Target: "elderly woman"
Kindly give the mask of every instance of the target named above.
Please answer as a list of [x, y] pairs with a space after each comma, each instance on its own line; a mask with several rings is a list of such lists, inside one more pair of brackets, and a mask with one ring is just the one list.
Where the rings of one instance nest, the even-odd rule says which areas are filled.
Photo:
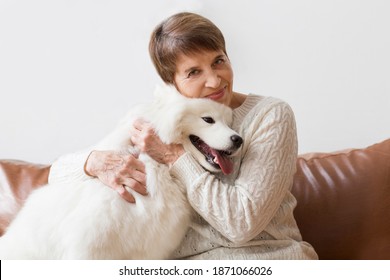
[[[284, 102], [275, 98], [239, 93], [233, 90], [233, 71], [226, 50], [224, 38], [220, 30], [209, 20], [199, 15], [191, 13], [179, 13], [170, 17], [157, 26], [152, 34], [149, 47], [150, 55], [159, 75], [165, 83], [174, 85], [182, 95], [192, 98], [208, 98], [231, 107], [234, 111], [233, 128], [243, 137], [244, 143], [240, 157], [235, 160], [233, 173], [228, 175], [210, 173], [202, 168], [190, 154], [186, 153], [181, 145], [166, 145], [156, 136], [150, 124], [142, 120], [137, 120], [131, 128], [132, 141], [138, 148], [159, 162], [170, 166], [170, 173], [178, 179], [186, 188], [189, 202], [198, 215], [194, 218], [186, 236], [172, 258], [201, 259], [316, 259], [317, 255], [311, 245], [303, 241], [293, 215], [296, 201], [290, 191], [292, 185], [297, 153], [297, 142], [294, 115], [290, 107]], [[54, 182], [76, 177], [95, 176], [108, 186], [114, 189], [127, 201], [136, 203], [133, 196], [123, 188], [127, 186], [146, 196], [144, 165], [133, 155], [124, 155], [114, 151], [89, 151], [63, 156], [54, 163], [51, 169], [49, 181]]]

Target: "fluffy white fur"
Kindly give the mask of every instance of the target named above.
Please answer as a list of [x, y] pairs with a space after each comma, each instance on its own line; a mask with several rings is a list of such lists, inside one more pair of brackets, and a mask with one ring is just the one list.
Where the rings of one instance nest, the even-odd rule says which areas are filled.
[[[134, 192], [136, 204], [128, 204], [114, 191], [96, 179], [91, 179], [64, 184], [54, 184], [43, 187], [33, 192], [0, 241], [0, 259], [161, 259], [168, 258], [175, 248], [179, 245], [189, 226], [192, 210], [186, 198], [185, 188], [171, 176], [166, 165], [159, 164], [142, 153], [140, 157], [146, 165], [148, 196], [143, 196]], [[161, 139], [166, 143], [182, 143], [185, 149], [193, 155], [203, 167], [213, 172], [219, 171], [205, 159], [205, 156], [189, 141], [189, 135], [196, 135], [214, 149], [234, 151], [238, 147], [232, 148], [231, 136], [237, 134], [229, 128], [232, 116], [231, 110], [225, 106], [209, 100], [184, 98], [171, 87], [162, 87], [157, 90], [156, 96], [152, 104], [135, 108], [120, 124], [116, 130], [97, 145], [93, 149], [118, 149], [127, 152], [135, 152], [130, 142], [129, 128], [135, 117], [143, 117], [152, 123]], [[205, 121], [203, 117], [211, 117], [215, 122], [211, 124]]]

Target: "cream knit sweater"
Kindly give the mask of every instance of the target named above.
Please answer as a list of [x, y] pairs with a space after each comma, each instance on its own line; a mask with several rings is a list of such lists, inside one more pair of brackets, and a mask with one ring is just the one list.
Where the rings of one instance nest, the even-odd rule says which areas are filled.
[[[317, 259], [317, 255], [311, 245], [303, 241], [293, 215], [293, 210], [297, 203], [290, 191], [295, 171], [297, 152], [297, 141], [294, 115], [290, 107], [284, 102], [274, 98], [248, 95], [243, 104], [234, 110], [233, 127], [244, 139], [243, 147], [234, 164], [234, 172], [228, 176], [213, 175], [206, 171], [187, 153], [180, 157], [171, 168], [171, 174], [175, 176], [186, 186], [188, 198], [193, 208], [197, 213], [194, 217], [192, 224], [181, 245], [174, 254], [172, 258], [203, 259]], [[62, 156], [52, 166], [49, 177], [49, 182], [68, 181], [72, 179], [85, 179], [83, 166], [90, 152], [88, 151]]]

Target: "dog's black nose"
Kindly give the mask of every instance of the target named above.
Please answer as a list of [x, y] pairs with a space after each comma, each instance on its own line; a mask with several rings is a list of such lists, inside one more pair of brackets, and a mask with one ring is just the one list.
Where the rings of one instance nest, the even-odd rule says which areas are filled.
[[238, 148], [242, 145], [243, 141], [243, 139], [238, 135], [233, 135], [230, 137], [235, 147]]

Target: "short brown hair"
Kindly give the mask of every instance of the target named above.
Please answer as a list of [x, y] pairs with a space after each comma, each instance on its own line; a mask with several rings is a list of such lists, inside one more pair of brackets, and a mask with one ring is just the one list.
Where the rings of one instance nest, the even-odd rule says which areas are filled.
[[202, 51], [222, 51], [227, 55], [224, 36], [218, 27], [209, 20], [197, 14], [185, 12], [173, 15], [165, 20], [156, 27], [152, 33], [149, 44], [149, 52], [153, 63], [159, 75], [163, 81], [170, 84], [174, 84], [174, 75], [176, 71], [176, 65], [177, 59], [180, 54], [188, 55]]

